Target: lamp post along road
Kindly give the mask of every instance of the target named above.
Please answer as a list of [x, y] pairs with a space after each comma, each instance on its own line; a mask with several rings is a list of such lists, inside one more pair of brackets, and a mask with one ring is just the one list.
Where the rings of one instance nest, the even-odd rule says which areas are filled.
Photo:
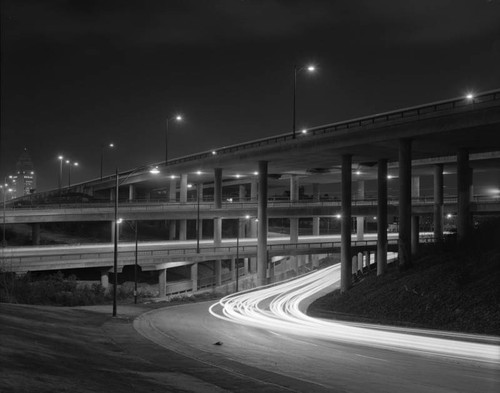
[[[114, 277], [113, 280], [113, 306], [112, 315], [114, 318], [117, 314], [117, 297], [118, 275], [118, 245], [119, 229], [118, 225], [122, 220], [118, 218], [119, 191], [120, 181], [118, 168], [115, 169], [115, 187], [114, 210], [114, 247], [113, 270]], [[138, 255], [137, 252], [138, 248], [137, 233], [137, 222], [136, 220], [135, 237], [136, 244], [135, 249], [135, 290], [134, 297], [136, 297], [137, 289], [137, 259]], [[133, 174], [145, 168], [138, 168], [130, 173], [121, 181], [124, 182]], [[148, 172], [154, 174], [160, 173], [158, 167], [155, 167]]]
[[[100, 166], [100, 178], [102, 182], [103, 176], [103, 169], [104, 151], [104, 145], [101, 145], [101, 149]], [[113, 148], [114, 146], [114, 144], [113, 143], [109, 143], [108, 146], [109, 148]]]
[[305, 66], [298, 68], [297, 65], [294, 65], [294, 69], [293, 98], [293, 122], [292, 135], [294, 140], [296, 137], [296, 101], [297, 79], [297, 74], [301, 72], [302, 70], [307, 69], [308, 72], [314, 72], [316, 68], [312, 65]]

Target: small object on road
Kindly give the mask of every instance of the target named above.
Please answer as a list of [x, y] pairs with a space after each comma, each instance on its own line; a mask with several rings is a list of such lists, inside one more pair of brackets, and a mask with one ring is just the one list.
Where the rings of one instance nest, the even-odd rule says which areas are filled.
[[216, 345], [220, 345], [218, 346], [223, 345], [223, 342], [219, 341], [213, 344]]

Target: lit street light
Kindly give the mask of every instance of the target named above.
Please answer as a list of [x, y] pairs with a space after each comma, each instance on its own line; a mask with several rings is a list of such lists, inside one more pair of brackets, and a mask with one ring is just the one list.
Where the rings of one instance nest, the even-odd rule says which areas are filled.
[[[119, 186], [129, 178], [133, 174], [141, 170], [144, 170], [144, 167], [140, 168], [137, 168], [128, 174], [125, 178], [120, 181], [119, 175], [118, 168], [116, 168], [115, 173], [115, 180], [116, 178], [115, 187], [114, 210], [114, 259], [113, 268], [114, 272], [113, 287], [113, 307], [112, 316], [116, 317], [117, 313], [117, 297], [118, 275], [118, 238], [119, 230], [118, 226], [122, 219], [118, 218], [119, 190]], [[158, 174], [159, 172], [158, 168], [156, 167], [149, 170], [150, 174]], [[136, 241], [136, 259], [137, 257], [137, 239]], [[137, 232], [136, 234], [136, 240], [137, 238]]]
[[168, 134], [169, 122], [170, 120], [174, 120], [177, 122], [179, 122], [183, 120], [183, 117], [180, 115], [176, 115], [175, 117], [169, 118], [166, 119], [165, 138], [165, 165], [167, 165], [168, 157]]
[[66, 162], [68, 165], [68, 187], [72, 186], [71, 185], [71, 168], [73, 164], [73, 166], [77, 166], [79, 165], [78, 162], [71, 162], [70, 160], [66, 160]]
[[59, 155], [58, 158], [60, 162], [59, 163], [59, 175], [58, 182], [59, 192], [59, 196], [61, 195], [62, 183], [62, 177], [63, 165], [63, 161], [64, 157], [61, 155]]
[[[103, 176], [103, 167], [104, 151], [104, 147], [105, 149], [104, 143], [102, 146], [101, 144], [101, 149], [100, 166], [100, 178], [102, 182]], [[114, 148], [114, 144], [113, 143], [109, 143], [107, 147], [112, 148]]]
[[296, 137], [296, 94], [297, 76], [301, 71], [306, 70], [311, 73], [315, 71], [316, 69], [314, 65], [302, 66], [304, 67], [297, 68], [297, 64], [294, 67], [294, 77], [293, 98], [293, 139], [297, 138]]

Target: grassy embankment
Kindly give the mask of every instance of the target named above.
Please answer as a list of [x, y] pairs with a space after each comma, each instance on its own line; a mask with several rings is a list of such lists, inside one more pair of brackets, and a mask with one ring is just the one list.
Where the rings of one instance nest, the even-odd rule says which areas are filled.
[[386, 275], [377, 277], [376, 272], [372, 271], [355, 284], [352, 289], [343, 294], [338, 290], [314, 302], [308, 311], [311, 315], [339, 319], [405, 326], [419, 327], [485, 334], [500, 335], [500, 220], [485, 223], [475, 231], [468, 246], [458, 250], [453, 246], [454, 241], [425, 247], [415, 259], [412, 267], [404, 271], [398, 269], [397, 263], [390, 264]]

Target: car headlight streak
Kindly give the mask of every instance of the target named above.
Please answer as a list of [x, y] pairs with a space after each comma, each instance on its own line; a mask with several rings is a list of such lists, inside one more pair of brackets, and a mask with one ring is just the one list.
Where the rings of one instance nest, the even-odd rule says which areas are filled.
[[[340, 280], [340, 266], [336, 265], [275, 285], [269, 285], [257, 290], [248, 290], [227, 296], [209, 308], [209, 312], [214, 316], [224, 320], [258, 328], [264, 328], [275, 332], [325, 340], [342, 343], [350, 343], [394, 350], [394, 349], [438, 355], [469, 360], [500, 363], [500, 339], [496, 337], [471, 335], [466, 334], [428, 330], [343, 322], [309, 317], [299, 307], [305, 300], [329, 288], [333, 290]], [[477, 343], [479, 337], [482, 342]]]

